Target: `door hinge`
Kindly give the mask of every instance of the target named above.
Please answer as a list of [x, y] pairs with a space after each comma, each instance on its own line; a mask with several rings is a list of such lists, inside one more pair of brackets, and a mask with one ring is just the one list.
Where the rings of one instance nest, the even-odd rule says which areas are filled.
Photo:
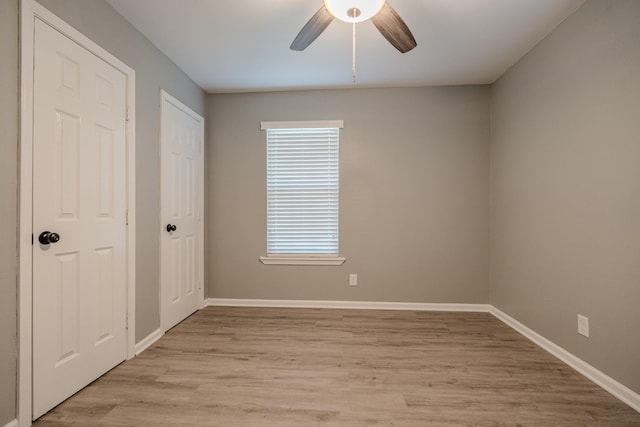
[[33, 246], [34, 242], [34, 234], [32, 234], [31, 243]]
[[125, 328], [128, 332], [129, 328], [129, 319], [128, 312], [125, 316]]
[[128, 210], [126, 210], [125, 213], [125, 225], [128, 226], [129, 224]]

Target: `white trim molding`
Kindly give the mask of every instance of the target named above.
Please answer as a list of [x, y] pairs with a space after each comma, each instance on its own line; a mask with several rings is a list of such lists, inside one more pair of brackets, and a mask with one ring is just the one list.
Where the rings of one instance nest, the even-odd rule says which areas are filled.
[[158, 328], [140, 341], [135, 346], [135, 355], [137, 356], [139, 355], [148, 348], [161, 338], [164, 334], [161, 328]]
[[18, 321], [19, 325], [18, 348], [18, 425], [31, 425], [32, 415], [32, 265], [32, 210], [33, 204], [32, 181], [33, 131], [34, 61], [34, 29], [36, 19], [47, 24], [123, 73], [126, 79], [127, 120], [126, 125], [127, 160], [127, 322], [128, 323], [126, 358], [129, 359], [135, 356], [135, 239], [136, 232], [135, 189], [135, 71], [124, 63], [34, 0], [20, 0], [20, 102], [19, 193], [19, 224]]
[[18, 249], [19, 255], [18, 288], [18, 366], [17, 415], [20, 425], [25, 426], [31, 425], [32, 417], [31, 405], [32, 401], [32, 304], [32, 247], [31, 242], [33, 237], [32, 220], [32, 177], [33, 125], [32, 114], [33, 110], [34, 24], [35, 17], [34, 6], [34, 0], [20, 0], [20, 127], [19, 226], [19, 236]]
[[262, 256], [258, 258], [264, 265], [293, 265], [336, 266], [342, 265], [347, 259], [343, 257], [323, 257], [315, 256], [311, 257], [291, 256], [272, 255], [270, 256]]
[[412, 303], [402, 302], [350, 301], [293, 300], [242, 299], [208, 298], [205, 302], [205, 306], [225, 306], [248, 307], [281, 308], [317, 308], [340, 309], [359, 309], [382, 310], [403, 310], [426, 311], [444, 311], [467, 312], [489, 312], [491, 305], [483, 304], [461, 304], [439, 303]]
[[635, 410], [640, 412], [640, 395], [586, 362], [539, 334], [507, 314], [495, 307], [491, 305], [490, 313], [503, 322], [536, 344], [540, 347], [565, 363], [592, 381]]
[[19, 424], [17, 419], [15, 419], [6, 424], [5, 425], [4, 427], [19, 427]]
[[261, 121], [261, 130], [274, 129], [308, 128], [312, 129], [319, 128], [344, 128], [344, 120], [319, 120], [317, 121]]

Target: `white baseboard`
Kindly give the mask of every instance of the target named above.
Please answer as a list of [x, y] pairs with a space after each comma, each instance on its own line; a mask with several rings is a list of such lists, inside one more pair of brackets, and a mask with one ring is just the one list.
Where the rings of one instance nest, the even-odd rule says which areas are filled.
[[209, 298], [205, 300], [205, 306], [226, 306], [249, 307], [282, 308], [317, 308], [340, 309], [362, 309], [385, 310], [404, 310], [427, 311], [446, 311], [469, 312], [490, 312], [491, 305], [485, 304], [422, 303], [390, 302], [337, 301], [295, 300], [240, 299], [231, 299]]
[[135, 352], [136, 356], [140, 354], [154, 343], [163, 336], [162, 329], [158, 328], [146, 337], [139, 342], [135, 344]]
[[19, 423], [17, 419], [14, 419], [5, 425], [4, 427], [19, 427]]
[[542, 348], [568, 365], [573, 368], [592, 381], [635, 410], [640, 412], [640, 395], [627, 387], [551, 341], [532, 330], [507, 314], [491, 305], [490, 313], [503, 322]]

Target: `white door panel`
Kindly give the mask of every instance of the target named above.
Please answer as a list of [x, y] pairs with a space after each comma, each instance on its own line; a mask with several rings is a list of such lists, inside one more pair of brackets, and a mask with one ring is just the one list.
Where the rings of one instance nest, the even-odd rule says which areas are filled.
[[[203, 135], [204, 119], [163, 91], [162, 98], [161, 131], [162, 159], [162, 172], [161, 187], [163, 228], [162, 232], [162, 268], [161, 275], [163, 294], [163, 327], [166, 331], [197, 310], [202, 305], [203, 257], [202, 207], [203, 199]], [[167, 226], [175, 227], [174, 231], [168, 231]]]
[[[126, 83], [124, 74], [38, 19], [35, 28], [34, 83], [33, 206], [33, 416], [38, 417], [125, 359], [126, 355], [126, 174]], [[57, 243], [40, 244], [37, 237], [44, 231], [59, 233], [60, 239]]]

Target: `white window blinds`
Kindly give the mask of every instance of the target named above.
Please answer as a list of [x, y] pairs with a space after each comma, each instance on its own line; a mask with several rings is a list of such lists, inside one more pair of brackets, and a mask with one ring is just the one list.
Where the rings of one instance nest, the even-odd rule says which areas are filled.
[[287, 254], [337, 256], [339, 247], [338, 230], [339, 174], [339, 130], [342, 126], [342, 122], [263, 122], [262, 127], [267, 131], [267, 255], [280, 255]]

